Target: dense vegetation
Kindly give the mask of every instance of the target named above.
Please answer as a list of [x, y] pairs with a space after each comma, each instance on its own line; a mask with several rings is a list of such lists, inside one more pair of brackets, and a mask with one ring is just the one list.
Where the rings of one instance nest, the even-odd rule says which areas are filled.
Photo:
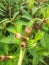
[[49, 0], [0, 0], [0, 65], [49, 65]]

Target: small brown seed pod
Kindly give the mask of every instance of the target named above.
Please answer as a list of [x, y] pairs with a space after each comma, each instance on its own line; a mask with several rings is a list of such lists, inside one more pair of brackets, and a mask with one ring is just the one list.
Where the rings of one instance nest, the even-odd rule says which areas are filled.
[[38, 31], [41, 27], [39, 24], [35, 23], [34, 24], [33, 28], [34, 28]]
[[43, 0], [44, 4], [46, 1], [47, 0]]
[[37, 0], [39, 4], [43, 1], [41, 0]]
[[22, 42], [21, 42], [20, 46], [21, 48], [25, 48], [26, 46], [26, 42], [24, 41]]
[[26, 34], [30, 34], [32, 30], [33, 29], [28, 27], [26, 28], [25, 29]]
[[20, 38], [27, 40], [29, 40], [29, 38], [20, 34], [21, 33], [16, 33], [18, 34], [14, 34], [14, 37], [18, 39], [22, 39]]
[[0, 60], [4, 61], [5, 60], [5, 56], [3, 54], [1, 57], [0, 55]]
[[45, 19], [44, 18], [42, 22], [45, 23], [46, 23], [47, 20]]
[[39, 30], [40, 28], [40, 26], [35, 26], [36, 30]]
[[18, 39], [21, 39], [21, 34], [20, 33], [16, 33], [15, 35], [14, 33], [14, 37]]

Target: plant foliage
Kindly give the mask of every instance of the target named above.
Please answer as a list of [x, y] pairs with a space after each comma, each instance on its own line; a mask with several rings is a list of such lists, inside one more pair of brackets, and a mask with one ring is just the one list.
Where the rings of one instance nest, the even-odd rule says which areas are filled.
[[49, 65], [49, 61], [48, 63], [49, 59], [49, 0], [0, 0], [0, 64], [3, 65]]

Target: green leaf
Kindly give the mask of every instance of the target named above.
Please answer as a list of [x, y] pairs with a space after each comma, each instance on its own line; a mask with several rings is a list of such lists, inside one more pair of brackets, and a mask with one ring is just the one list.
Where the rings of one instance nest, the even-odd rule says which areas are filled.
[[7, 23], [12, 22], [7, 18], [3, 19], [1, 22], [0, 20], [0, 24], [3, 23]]
[[42, 39], [43, 38], [45, 33], [40, 31], [40, 30], [36, 33], [35, 38], [36, 42], [37, 41]]
[[35, 7], [32, 9], [32, 15], [36, 15], [35, 14], [39, 8]]
[[6, 10], [6, 8], [1, 2], [0, 4], [0, 8], [4, 8], [2, 9]]
[[31, 10], [33, 8], [35, 0], [27, 0], [28, 8]]
[[49, 34], [47, 32], [41, 41], [42, 46], [48, 50], [49, 50]]
[[46, 12], [45, 11], [45, 16], [46, 18], [49, 17], [49, 7], [48, 5]]
[[42, 27], [44, 30], [48, 31], [48, 27], [45, 23]]
[[37, 42], [34, 41], [36, 40], [29, 40], [27, 46], [29, 49], [34, 48], [36, 46]]
[[34, 23], [34, 20], [32, 19], [27, 23], [27, 27], [32, 27]]
[[22, 18], [24, 18], [28, 20], [31, 20], [32, 18], [30, 14], [29, 13], [29, 12], [23, 10], [23, 13]]
[[13, 62], [10, 60], [8, 60], [7, 65], [13, 65]]
[[11, 35], [7, 37], [1, 39], [0, 42], [6, 44], [16, 44], [17, 43], [16, 40], [15, 40], [13, 35]]
[[8, 26], [7, 30], [12, 33], [17, 33], [15, 27], [11, 27], [13, 26], [9, 27]]
[[18, 32], [22, 32], [22, 23], [20, 22], [19, 21], [16, 25], [16, 31]]
[[13, 20], [14, 20], [19, 13], [19, 10], [17, 13], [16, 11], [13, 15], [12, 21]]

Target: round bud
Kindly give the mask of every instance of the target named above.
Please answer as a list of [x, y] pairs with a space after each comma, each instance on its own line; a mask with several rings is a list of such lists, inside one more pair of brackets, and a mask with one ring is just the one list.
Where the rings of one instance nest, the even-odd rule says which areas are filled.
[[36, 23], [35, 22], [33, 27], [37, 30], [38, 30], [42, 27], [38, 24]]
[[46, 19], [43, 19], [43, 23], [46, 23]]
[[40, 5], [41, 1], [42, 0], [37, 0]]
[[2, 55], [1, 58], [2, 61], [5, 60], [5, 56]]
[[40, 26], [35, 26], [36, 30], [39, 30], [40, 28]]
[[25, 30], [26, 34], [30, 34], [32, 30], [31, 28], [25, 28]]
[[21, 35], [22, 34], [18, 33], [13, 36], [16, 37], [14, 38], [21, 39]]
[[47, 0], [43, 0], [44, 4], [46, 1]]
[[25, 48], [26, 46], [26, 42], [21, 42], [20, 46], [21, 48]]

